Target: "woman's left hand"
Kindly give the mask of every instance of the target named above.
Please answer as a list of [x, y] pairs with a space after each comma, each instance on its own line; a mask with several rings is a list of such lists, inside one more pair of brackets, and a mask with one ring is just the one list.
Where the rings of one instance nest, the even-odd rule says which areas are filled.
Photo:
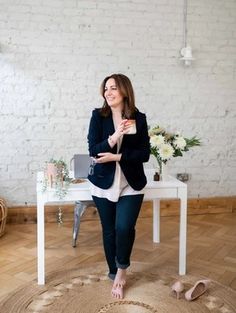
[[122, 154], [115, 154], [108, 152], [103, 152], [105, 153], [100, 153], [98, 154], [99, 158], [96, 158], [96, 163], [104, 163], [114, 161], [120, 161], [121, 155]]

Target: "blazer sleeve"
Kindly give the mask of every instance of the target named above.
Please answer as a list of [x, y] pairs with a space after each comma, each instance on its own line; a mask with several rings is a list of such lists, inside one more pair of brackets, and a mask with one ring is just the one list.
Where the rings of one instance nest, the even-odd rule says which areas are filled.
[[103, 136], [102, 117], [101, 117], [98, 109], [94, 109], [92, 113], [92, 116], [90, 120], [88, 136], [87, 135], [88, 143], [89, 153], [91, 157], [96, 157], [98, 153], [105, 152], [111, 152], [112, 150], [108, 142], [108, 138], [104, 139]]
[[130, 148], [126, 146], [122, 149], [122, 151], [121, 162], [125, 161], [126, 162], [137, 162], [139, 163], [148, 162], [150, 155], [150, 147], [148, 131], [147, 123], [145, 114], [142, 114], [141, 123], [141, 125], [139, 131], [139, 138], [137, 146], [134, 148]]

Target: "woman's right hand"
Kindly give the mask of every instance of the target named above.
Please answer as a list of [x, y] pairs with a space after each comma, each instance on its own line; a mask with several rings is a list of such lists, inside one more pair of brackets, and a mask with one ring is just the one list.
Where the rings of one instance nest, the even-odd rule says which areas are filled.
[[116, 130], [114, 134], [117, 138], [117, 139], [121, 137], [123, 135], [128, 133], [129, 131], [130, 126], [131, 128], [131, 124], [130, 124], [128, 119], [125, 119], [121, 121], [118, 125]]
[[118, 124], [116, 131], [112, 134], [114, 135], [109, 136], [108, 142], [109, 142], [110, 147], [112, 147], [113, 148], [116, 144], [119, 138], [125, 134], [127, 134], [128, 133], [131, 126], [131, 123], [129, 123], [129, 120], [125, 119]]

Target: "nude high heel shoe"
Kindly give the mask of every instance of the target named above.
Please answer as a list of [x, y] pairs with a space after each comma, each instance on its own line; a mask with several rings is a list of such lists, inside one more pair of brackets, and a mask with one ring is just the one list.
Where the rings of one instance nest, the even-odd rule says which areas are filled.
[[180, 299], [180, 296], [183, 291], [184, 291], [184, 286], [182, 282], [178, 281], [176, 281], [171, 287], [172, 293], [175, 295], [177, 299]]
[[191, 301], [197, 298], [203, 294], [208, 289], [210, 282], [210, 280], [198, 280], [193, 287], [188, 290], [185, 294], [185, 298], [187, 301]]

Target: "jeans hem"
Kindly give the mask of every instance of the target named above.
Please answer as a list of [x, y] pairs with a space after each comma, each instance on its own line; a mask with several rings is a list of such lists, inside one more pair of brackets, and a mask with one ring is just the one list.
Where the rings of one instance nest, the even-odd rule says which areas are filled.
[[123, 269], [127, 269], [130, 265], [130, 263], [125, 264], [121, 264], [116, 260], [117, 269], [118, 268]]
[[116, 276], [116, 274], [110, 273], [108, 273], [108, 277], [112, 280], [114, 280]]

